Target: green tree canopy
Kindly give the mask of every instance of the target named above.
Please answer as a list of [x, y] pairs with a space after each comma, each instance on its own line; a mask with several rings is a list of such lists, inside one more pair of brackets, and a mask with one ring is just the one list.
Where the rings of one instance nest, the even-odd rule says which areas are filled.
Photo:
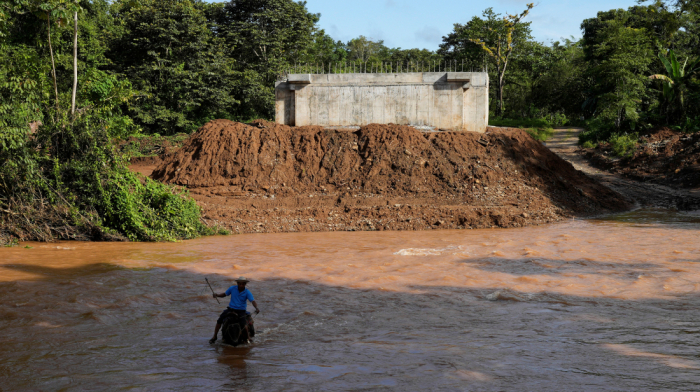
[[205, 5], [200, 0], [142, 0], [138, 2], [123, 0], [114, 5], [114, 14], [121, 32], [112, 41], [108, 56], [113, 63], [115, 72], [128, 76], [139, 93], [137, 104], [131, 106], [132, 117], [147, 131], [168, 134], [192, 131], [210, 119], [227, 116], [236, 109], [237, 102], [232, 95], [235, 76], [232, 59], [227, 56], [227, 50], [223, 43], [211, 30], [204, 11]]
[[494, 12], [492, 8], [487, 8], [482, 14], [483, 19], [475, 16], [466, 25], [454, 24], [454, 31], [444, 38], [438, 53], [442, 55], [449, 61], [466, 62], [470, 68], [482, 69], [488, 68], [488, 64], [493, 64], [496, 72], [494, 80], [496, 85], [496, 98], [498, 105], [496, 109], [496, 116], [504, 113], [504, 90], [506, 83], [505, 77], [511, 53], [517, 53], [531, 38], [530, 22], [521, 21], [529, 12], [533, 5], [528, 3], [527, 9], [519, 15], [508, 15], [504, 17]]

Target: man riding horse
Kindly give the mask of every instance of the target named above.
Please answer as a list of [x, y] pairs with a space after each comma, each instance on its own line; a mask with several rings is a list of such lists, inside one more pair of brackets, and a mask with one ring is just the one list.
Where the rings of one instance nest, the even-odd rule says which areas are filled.
[[210, 345], [216, 342], [218, 333], [225, 319], [233, 314], [237, 315], [239, 317], [246, 317], [247, 301], [250, 301], [255, 308], [256, 315], [260, 312], [257, 304], [250, 290], [246, 289], [246, 284], [250, 281], [244, 277], [239, 277], [236, 281], [237, 285], [229, 287], [224, 293], [213, 293], [213, 298], [231, 296], [228, 308], [219, 316], [215, 329], [214, 337], [209, 340]]

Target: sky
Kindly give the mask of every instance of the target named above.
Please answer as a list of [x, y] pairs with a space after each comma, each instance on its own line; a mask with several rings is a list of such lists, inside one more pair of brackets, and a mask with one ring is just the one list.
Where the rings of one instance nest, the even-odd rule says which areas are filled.
[[525, 8], [525, 3], [535, 1], [536, 6], [525, 20], [530, 22], [534, 39], [547, 44], [571, 36], [581, 38], [580, 24], [585, 18], [595, 17], [597, 12], [617, 8], [627, 8], [637, 4], [635, 0], [542, 0], [538, 3], [534, 0], [521, 1], [511, 0], [478, 1], [468, 0], [306, 0], [308, 11], [321, 14], [319, 25], [334, 39], [346, 42], [361, 35], [378, 40], [383, 40], [388, 47], [415, 48], [436, 50], [442, 41], [442, 37], [451, 32], [455, 23], [465, 24], [474, 16], [480, 16], [484, 8], [491, 7], [498, 13], [521, 13]]

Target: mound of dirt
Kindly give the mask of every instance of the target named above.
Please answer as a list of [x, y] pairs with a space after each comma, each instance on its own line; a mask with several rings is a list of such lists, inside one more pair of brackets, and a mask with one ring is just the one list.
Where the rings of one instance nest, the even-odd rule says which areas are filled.
[[356, 131], [315, 127], [292, 127], [261, 121], [248, 125], [225, 120], [209, 122], [186, 141], [180, 150], [165, 157], [151, 177], [161, 181], [187, 186], [202, 207], [206, 218], [238, 232], [258, 232], [451, 228], [512, 227], [556, 221], [574, 215], [588, 215], [621, 210], [630, 207], [621, 196], [587, 177], [519, 129], [491, 129], [485, 134], [462, 132], [423, 133], [409, 126], [371, 124]]
[[700, 133], [690, 135], [667, 128], [661, 128], [640, 139], [640, 143], [632, 156], [627, 159], [621, 159], [614, 156], [610, 145], [603, 145], [595, 149], [585, 149], [581, 151], [591, 162], [595, 166], [636, 180], [647, 181], [676, 188], [683, 188], [687, 189], [700, 188]]

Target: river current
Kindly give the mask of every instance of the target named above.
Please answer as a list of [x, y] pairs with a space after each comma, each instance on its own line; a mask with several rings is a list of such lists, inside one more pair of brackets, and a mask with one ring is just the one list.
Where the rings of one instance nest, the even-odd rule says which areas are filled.
[[[605, 219], [570, 221], [546, 226], [514, 229], [408, 232], [311, 233], [219, 236], [178, 243], [23, 243], [21, 247], [0, 249], [0, 390], [201, 390], [272, 391], [344, 390], [553, 391], [567, 390], [614, 391], [700, 391], [700, 214], [682, 214], [665, 211], [639, 211]], [[218, 292], [224, 291], [241, 274], [253, 280], [249, 286], [263, 312], [254, 319], [258, 333], [252, 344], [234, 348], [218, 342], [209, 346], [216, 319], [225, 306], [212, 298], [204, 277], [210, 280]]]

